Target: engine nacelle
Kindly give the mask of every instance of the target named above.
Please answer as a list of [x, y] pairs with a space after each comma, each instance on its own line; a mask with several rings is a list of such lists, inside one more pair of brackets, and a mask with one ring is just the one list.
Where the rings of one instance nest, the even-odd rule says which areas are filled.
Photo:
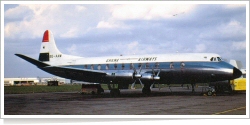
[[154, 80], [160, 80], [160, 77], [158, 76], [154, 76], [153, 74], [149, 73], [145, 73], [141, 75], [141, 79]]

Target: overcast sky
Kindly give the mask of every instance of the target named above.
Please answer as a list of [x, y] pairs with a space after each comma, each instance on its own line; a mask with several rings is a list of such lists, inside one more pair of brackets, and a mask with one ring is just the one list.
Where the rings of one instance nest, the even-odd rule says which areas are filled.
[[172, 4], [165, 2], [153, 4], [143, 4], [146, 2], [135, 4], [42, 4], [4, 4], [4, 77], [44, 77], [53, 76], [37, 68], [33, 65], [14, 55], [16, 53], [20, 53], [38, 59], [42, 39], [44, 31], [48, 29], [53, 32], [59, 50], [63, 53], [86, 57], [97, 56], [116, 56], [121, 54], [125, 55], [136, 54], [150, 54], [171, 53], [180, 52], [178, 53], [194, 52], [217, 53], [223, 58], [228, 60], [233, 59], [241, 61], [244, 68], [246, 65], [246, 4], [224, 4]]

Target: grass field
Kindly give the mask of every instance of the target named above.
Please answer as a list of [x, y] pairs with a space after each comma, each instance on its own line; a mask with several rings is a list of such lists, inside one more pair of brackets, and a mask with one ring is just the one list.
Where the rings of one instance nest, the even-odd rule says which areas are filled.
[[81, 89], [81, 85], [68, 85], [52, 86], [38, 86], [35, 85], [31, 86], [5, 86], [4, 89], [4, 94], [17, 94], [34, 93], [38, 93], [55, 92], [68, 92], [79, 91], [80, 93]]
[[[67, 85], [51, 86], [41, 86], [37, 85], [27, 86], [4, 86], [4, 94], [17, 94], [34, 93], [39, 93], [56, 92], [81, 92], [81, 85], [73, 85], [69, 84]], [[108, 88], [107, 84], [101, 84], [101, 85], [104, 90], [108, 90]], [[136, 84], [135, 87], [136, 88], [138, 89], [142, 87], [141, 86], [140, 84]], [[161, 87], [169, 87], [165, 84], [164, 86], [162, 83]], [[158, 84], [155, 84], [155, 87], [158, 88]], [[180, 86], [180, 84], [176, 85], [170, 85], [173, 86]], [[116, 83], [115, 88], [117, 88], [118, 87]], [[129, 90], [131, 85], [131, 83], [129, 86]], [[112, 84], [111, 86], [113, 87]]]
[[[27, 86], [4, 86], [4, 94], [17, 94], [34, 93], [39, 93], [56, 92], [81, 92], [81, 85], [69, 85], [71, 84], [67, 85], [51, 86], [41, 86], [37, 85]], [[103, 84], [101, 85], [104, 90], [108, 90], [108, 88], [106, 84]], [[140, 88], [140, 85], [136, 85], [136, 88]], [[114, 86], [117, 87], [117, 84]]]

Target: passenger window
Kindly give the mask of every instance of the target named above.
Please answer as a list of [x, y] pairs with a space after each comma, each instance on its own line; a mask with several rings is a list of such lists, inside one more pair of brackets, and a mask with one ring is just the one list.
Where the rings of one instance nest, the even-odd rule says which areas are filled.
[[130, 69], [133, 69], [133, 65], [134, 64], [130, 63]]
[[126, 65], [122, 64], [122, 70], [124, 70], [125, 66]]
[[159, 63], [157, 63], [159, 62], [155, 63], [155, 68], [159, 68]]
[[87, 69], [89, 67], [86, 65], [84, 65], [84, 68]]
[[139, 69], [142, 65], [143, 64], [139, 63], [138, 67]]
[[185, 67], [185, 63], [183, 62], [181, 62], [181, 68], [184, 68]]
[[146, 67], [148, 70], [149, 66], [149, 63], [146, 63]]
[[117, 69], [117, 64], [114, 64], [114, 69]]
[[94, 65], [92, 63], [91, 67], [92, 71], [94, 69]]
[[170, 64], [170, 69], [173, 69], [174, 67], [174, 63], [172, 61]]
[[109, 64], [106, 64], [106, 70], [110, 69], [109, 68]]
[[101, 65], [99, 63], [97, 69], [100, 70], [101, 70]]

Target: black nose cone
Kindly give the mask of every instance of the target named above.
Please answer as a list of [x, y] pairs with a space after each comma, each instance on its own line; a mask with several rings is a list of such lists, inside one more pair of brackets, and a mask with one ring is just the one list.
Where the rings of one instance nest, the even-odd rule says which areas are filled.
[[234, 67], [233, 70], [233, 79], [239, 78], [242, 74], [242, 72], [238, 69]]

